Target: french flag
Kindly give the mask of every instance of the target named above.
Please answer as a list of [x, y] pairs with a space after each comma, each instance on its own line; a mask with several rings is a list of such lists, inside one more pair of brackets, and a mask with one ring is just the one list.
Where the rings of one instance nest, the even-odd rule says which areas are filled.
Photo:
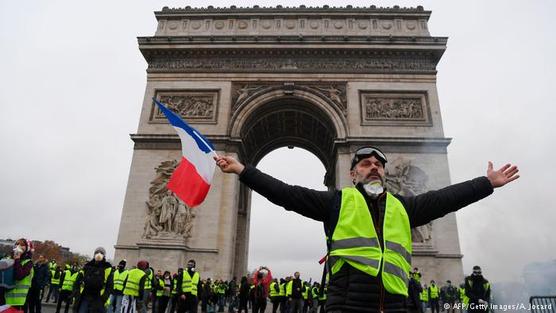
[[191, 127], [176, 114], [167, 108], [153, 97], [155, 102], [179, 135], [182, 147], [182, 158], [180, 163], [173, 173], [166, 187], [173, 192], [189, 207], [195, 207], [203, 202], [210, 188], [215, 168], [215, 162], [210, 153], [216, 154], [213, 146], [208, 139]]

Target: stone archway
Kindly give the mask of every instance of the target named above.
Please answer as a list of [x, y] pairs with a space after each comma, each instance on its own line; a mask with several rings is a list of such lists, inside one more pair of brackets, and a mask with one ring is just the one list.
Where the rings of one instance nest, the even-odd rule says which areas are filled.
[[[340, 188], [350, 184], [348, 176], [351, 155], [361, 145], [370, 144], [380, 146], [392, 159], [387, 168], [393, 190], [413, 194], [449, 185], [447, 150], [450, 139], [444, 137], [436, 86], [436, 67], [446, 47], [447, 37], [431, 37], [427, 25], [431, 12], [421, 8], [352, 8], [306, 8], [263, 8], [256, 6], [252, 8], [165, 8], [155, 13], [158, 23], [155, 36], [138, 37], [140, 51], [147, 62], [147, 84], [137, 134], [130, 135], [135, 145], [116, 248], [116, 259], [125, 258], [132, 264], [139, 259], [148, 259], [154, 267], [174, 271], [193, 257], [204, 276], [226, 279], [246, 272], [250, 194], [233, 176], [216, 172], [208, 199], [197, 209], [191, 210], [172, 200], [163, 186], [180, 156], [180, 141], [152, 102], [152, 96], [161, 99], [213, 142], [218, 153], [231, 155], [254, 165], [268, 152], [282, 146], [299, 146], [315, 154], [327, 168], [323, 183], [330, 188]], [[415, 233], [418, 242], [414, 242], [414, 266], [423, 267], [425, 279], [457, 281], [463, 277], [455, 214], [450, 214]], [[184, 220], [170, 222], [159, 216], [164, 198], [170, 215]]]
[[[234, 124], [231, 133], [237, 133], [243, 142], [242, 148], [239, 152], [239, 157], [242, 162], [255, 165], [268, 153], [278, 148], [286, 146], [303, 148], [314, 154], [324, 165], [326, 173], [322, 183], [332, 189], [336, 186], [334, 171], [337, 153], [335, 143], [338, 139], [338, 133], [345, 134], [344, 123], [336, 124], [332, 120], [342, 121], [334, 110], [329, 110], [329, 104], [317, 97], [304, 91], [302, 95], [297, 94], [293, 91], [288, 95], [284, 95], [284, 89], [278, 89], [272, 94], [265, 94], [264, 99], [255, 98], [243, 108], [244, 112], [238, 112], [238, 120], [242, 121]], [[239, 276], [247, 268], [250, 216], [251, 193], [245, 186], [240, 185], [236, 239], [236, 252], [234, 273]]]

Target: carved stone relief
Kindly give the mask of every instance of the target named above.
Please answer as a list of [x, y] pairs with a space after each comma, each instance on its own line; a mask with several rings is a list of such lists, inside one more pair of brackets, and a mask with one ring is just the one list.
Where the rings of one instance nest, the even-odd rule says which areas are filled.
[[267, 82], [237, 82], [232, 84], [232, 95], [233, 111], [235, 111], [243, 104], [267, 92], [275, 90], [283, 90], [285, 94], [294, 95], [296, 90], [309, 92], [317, 95], [336, 107], [345, 115], [347, 115], [347, 107], [346, 84], [343, 82], [321, 82], [317, 83], [307, 82], [289, 82], [285, 83]]
[[[399, 158], [392, 161], [386, 170], [386, 185], [388, 191], [394, 194], [399, 194], [405, 196], [414, 196], [426, 192], [427, 190], [428, 175], [423, 170], [416, 166], [412, 165], [410, 161], [403, 158]], [[432, 237], [432, 222], [428, 223], [428, 224], [412, 229], [412, 239], [414, 243], [419, 243], [424, 244], [429, 243]]]
[[149, 199], [146, 203], [146, 209], [147, 211], [142, 239], [189, 239], [192, 234], [194, 211], [186, 205], [169, 190], [165, 187], [167, 183], [178, 164], [176, 160], [162, 162], [156, 169], [156, 177], [151, 182], [151, 186], [149, 189]]
[[430, 73], [435, 71], [436, 63], [433, 55], [419, 54], [403, 56], [399, 55], [348, 55], [343, 55], [339, 57], [328, 52], [317, 55], [307, 55], [307, 52], [292, 52], [288, 55], [280, 55], [281, 51], [275, 51], [268, 55], [251, 55], [247, 52], [239, 52], [235, 56], [217, 55], [210, 57], [201, 55], [165, 56], [153, 56], [149, 62], [148, 73], [166, 72], [296, 72], [351, 73]]
[[[218, 100], [218, 90], [210, 90], [208, 91], [158, 91], [156, 94], [157, 99], [168, 107], [169, 109], [178, 114], [187, 121], [193, 123], [216, 123]], [[150, 122], [166, 123], [167, 121], [162, 112], [153, 103], [153, 112], [151, 116]]]
[[361, 92], [360, 100], [361, 106], [361, 115], [362, 125], [403, 125], [426, 126], [431, 126], [430, 110], [428, 106], [426, 93], [383, 93]]

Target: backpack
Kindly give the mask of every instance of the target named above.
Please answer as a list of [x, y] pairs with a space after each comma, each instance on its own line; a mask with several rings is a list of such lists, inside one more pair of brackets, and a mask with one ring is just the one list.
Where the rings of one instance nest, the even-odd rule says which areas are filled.
[[105, 273], [105, 269], [102, 267], [93, 266], [89, 266], [84, 269], [84, 273], [83, 280], [84, 288], [91, 291], [97, 291], [100, 293], [104, 286]]

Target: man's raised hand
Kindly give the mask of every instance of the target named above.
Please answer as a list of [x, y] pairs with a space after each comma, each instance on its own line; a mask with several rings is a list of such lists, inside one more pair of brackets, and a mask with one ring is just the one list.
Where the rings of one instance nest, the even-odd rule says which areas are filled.
[[215, 155], [214, 160], [216, 161], [216, 165], [225, 173], [234, 173], [239, 175], [243, 170], [244, 169], [244, 165], [232, 157], [226, 156], [220, 156], [216, 157]]
[[493, 169], [493, 163], [490, 161], [488, 161], [487, 176], [493, 188], [501, 187], [521, 177], [518, 175], [519, 169], [514, 165], [508, 164], [503, 165], [500, 169], [496, 170]]

